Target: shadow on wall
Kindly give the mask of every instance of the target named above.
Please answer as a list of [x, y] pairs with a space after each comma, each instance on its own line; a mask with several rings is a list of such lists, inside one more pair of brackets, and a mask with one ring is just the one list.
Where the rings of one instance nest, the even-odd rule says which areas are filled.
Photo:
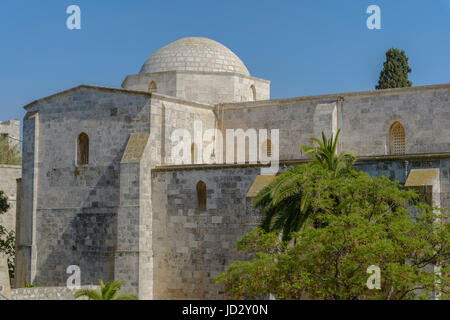
[[[54, 170], [51, 174], [58, 176], [62, 172], [70, 172], [69, 176], [63, 176], [62, 179], [72, 179], [72, 185], [81, 186], [91, 190], [82, 205], [82, 209], [65, 209], [39, 210], [37, 214], [37, 271], [34, 284], [45, 286], [61, 286], [65, 285], [70, 274], [65, 273], [69, 265], [79, 265], [81, 272], [81, 285], [97, 285], [99, 278], [106, 282], [114, 279], [114, 259], [117, 237], [117, 218], [119, 202], [119, 171], [122, 154], [119, 152], [110, 165], [102, 167], [96, 166], [73, 167]], [[112, 207], [106, 207], [101, 201], [101, 197], [106, 195], [112, 189], [115, 194], [109, 194], [110, 200], [115, 199], [116, 205]], [[126, 150], [124, 145], [121, 150]]]

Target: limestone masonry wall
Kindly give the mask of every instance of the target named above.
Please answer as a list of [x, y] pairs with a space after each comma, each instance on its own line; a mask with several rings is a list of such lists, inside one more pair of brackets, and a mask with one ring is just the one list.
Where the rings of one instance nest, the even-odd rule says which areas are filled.
[[21, 166], [4, 165], [0, 164], [0, 190], [5, 192], [5, 194], [8, 198], [8, 203], [10, 207], [6, 213], [0, 215], [0, 225], [4, 226], [7, 230], [15, 232], [16, 210], [16, 199], [17, 185], [16, 180], [21, 177]]
[[177, 89], [176, 80], [176, 74], [175, 70], [170, 72], [164, 72], [148, 74], [144, 74], [130, 75], [126, 78], [122, 85], [123, 89], [143, 91], [149, 92], [149, 85], [153, 80], [157, 87], [154, 92], [165, 95], [176, 97], [176, 87]]
[[[153, 170], [152, 179], [153, 224], [154, 284], [154, 298], [159, 299], [219, 299], [224, 298], [220, 286], [214, 282], [215, 278], [224, 271], [234, 260], [246, 258], [232, 250], [240, 238], [257, 225], [261, 218], [259, 210], [252, 209], [251, 204], [253, 198], [246, 198], [247, 193], [255, 178], [261, 172], [259, 167], [219, 167], [215, 169], [192, 168], [188, 169], [164, 168]], [[450, 158], [422, 160], [405, 157], [405, 159], [381, 160], [366, 160], [358, 162], [357, 168], [377, 177], [384, 175], [403, 184], [412, 169], [435, 168], [440, 169], [440, 197], [442, 209], [450, 210]], [[196, 185], [200, 180], [206, 183], [207, 191], [207, 209], [201, 212], [198, 207]]]
[[[215, 277], [224, 272], [226, 268], [239, 255], [232, 250], [239, 239], [256, 225], [260, 217], [246, 210], [246, 194], [256, 175], [260, 173], [260, 168], [231, 168], [219, 170], [154, 171], [152, 177], [153, 230], [154, 280], [155, 299], [214, 299], [223, 297], [220, 287], [214, 283]], [[196, 185], [201, 180], [205, 182], [207, 190], [207, 206], [205, 212], [198, 209]]]
[[[75, 300], [74, 295], [77, 290], [75, 289], [70, 289], [66, 287], [35, 287], [31, 288], [20, 288], [11, 290], [11, 300]], [[99, 286], [83, 286], [82, 289], [86, 289], [99, 290]], [[87, 297], [83, 297], [76, 300], [87, 300]]]
[[[149, 92], [149, 84], [153, 81], [157, 87], [155, 91], [160, 94], [167, 95], [181, 99], [213, 105], [220, 103], [224, 103], [241, 102], [259, 100], [266, 100], [270, 98], [270, 81], [248, 76], [232, 73], [218, 73], [179, 71], [170, 71], [147, 74], [129, 75], [122, 85], [123, 89]], [[256, 99], [251, 88], [252, 84], [255, 87]]]
[[344, 100], [342, 110], [342, 119], [343, 148], [360, 156], [367, 155], [382, 155], [389, 154], [389, 128], [396, 121], [400, 121], [405, 129], [405, 138], [406, 154], [446, 152], [450, 151], [450, 86], [435, 89], [423, 87], [422, 90], [413, 88], [404, 91], [395, 90], [390, 93], [355, 96]]
[[4, 135], [8, 135], [10, 145], [17, 145], [19, 144], [20, 136], [20, 120], [16, 119], [15, 120], [1, 121], [0, 122], [0, 137]]
[[[171, 149], [180, 142], [170, 140], [175, 130], [186, 129], [195, 143], [194, 126], [201, 122], [203, 133], [208, 129], [219, 129], [226, 139], [226, 129], [266, 129], [272, 142], [272, 159], [279, 146], [279, 159], [283, 166], [306, 161], [299, 146], [312, 144], [310, 138], [319, 138], [323, 131], [329, 136], [341, 128], [338, 149], [352, 152], [360, 158], [357, 167], [375, 176], [386, 175], [403, 183], [413, 169], [434, 168], [433, 196], [438, 195], [442, 208], [450, 208], [450, 84], [270, 100], [270, 81], [252, 77], [241, 60], [223, 45], [205, 38], [185, 38], [161, 49], [149, 58], [139, 74], [127, 76], [120, 89], [82, 85], [30, 103], [23, 121], [23, 168], [0, 165], [0, 190], [5, 190], [12, 207], [6, 215], [0, 215], [0, 223], [14, 231], [14, 213], [17, 206], [16, 260], [15, 287], [22, 287], [31, 282], [41, 288], [16, 289], [13, 294], [16, 299], [69, 299], [72, 293], [66, 289], [67, 267], [74, 264], [81, 268], [81, 285], [95, 285], [99, 281], [124, 280], [124, 292], [136, 293], [142, 299], [223, 299], [222, 289], [213, 280], [235, 260], [248, 258], [232, 250], [238, 240], [259, 223], [262, 214], [251, 206], [253, 199], [245, 197], [255, 179], [262, 172], [258, 164], [220, 165], [205, 165], [208, 160], [198, 156], [200, 145], [194, 145], [194, 165], [189, 158], [183, 166], [177, 166]], [[390, 156], [390, 128], [398, 120], [405, 129], [405, 142], [401, 128], [395, 143], [399, 155]], [[13, 138], [20, 136], [20, 121], [0, 122], [0, 133]], [[199, 206], [197, 186], [200, 180], [206, 184], [206, 209]], [[87, 153], [78, 150], [78, 138], [81, 133], [88, 135]], [[279, 142], [270, 136], [271, 129], [279, 129]], [[156, 89], [149, 90], [150, 81], [155, 81]], [[16, 178], [21, 178], [18, 196]], [[201, 142], [205, 148], [211, 142]], [[259, 149], [266, 141], [259, 141]]]
[[270, 136], [270, 129], [279, 129], [279, 159], [297, 159], [302, 158], [300, 147], [301, 144], [310, 144], [309, 139], [314, 137], [314, 114], [317, 102], [306, 102], [301, 104], [295, 103], [280, 104], [275, 101], [259, 105], [258, 102], [253, 103], [249, 103], [244, 106], [236, 105], [227, 105], [223, 112], [223, 118], [219, 108], [219, 120], [223, 122], [223, 127], [227, 129], [237, 129], [241, 128], [245, 130], [251, 128], [258, 130], [261, 129], [267, 129]]
[[171, 140], [171, 136], [174, 131], [178, 129], [184, 129], [188, 130], [191, 136], [192, 142], [194, 142], [194, 122], [198, 121], [202, 123], [203, 131], [210, 129], [215, 127], [216, 119], [212, 107], [179, 101], [174, 101], [155, 96], [151, 102], [151, 135], [150, 139], [151, 157], [152, 161], [156, 164], [173, 164], [172, 153], [172, 147], [174, 144]]
[[[44, 100], [33, 106], [29, 112], [37, 112], [33, 127], [29, 120], [24, 120], [24, 132], [35, 131], [24, 139], [24, 152], [34, 154], [34, 161], [24, 154], [28, 164], [39, 164], [32, 167], [24, 166], [25, 179], [22, 191], [23, 203], [30, 205], [22, 210], [23, 214], [31, 213], [35, 216], [21, 220], [35, 221], [33, 234], [28, 236], [35, 248], [31, 260], [31, 273], [29, 281], [37, 285], [56, 286], [66, 284], [66, 267], [73, 264], [80, 266], [82, 284], [96, 284], [99, 278], [107, 281], [112, 280], [114, 275], [114, 252], [116, 244], [117, 216], [117, 208], [119, 204], [119, 164], [131, 132], [150, 132], [150, 112], [149, 95], [97, 88], [80, 87], [64, 95]], [[81, 166], [77, 165], [77, 138], [82, 131], [89, 136], [89, 164]]]
[[[320, 137], [320, 128], [327, 132], [334, 126], [336, 130], [341, 127], [340, 148], [354, 153], [359, 156], [380, 155], [390, 154], [389, 145], [389, 131], [392, 124], [396, 121], [400, 121], [405, 128], [406, 146], [405, 154], [418, 153], [429, 153], [446, 152], [450, 150], [450, 85], [435, 86], [375, 91], [366, 92], [283, 99], [243, 103], [225, 104], [224, 109], [223, 124], [224, 128], [280, 129], [279, 158], [284, 160], [291, 159], [298, 159], [303, 157], [299, 148], [301, 144], [310, 144], [309, 137]], [[327, 105], [327, 114], [318, 114], [318, 108], [322, 108]], [[329, 109], [334, 103], [336, 112]]]

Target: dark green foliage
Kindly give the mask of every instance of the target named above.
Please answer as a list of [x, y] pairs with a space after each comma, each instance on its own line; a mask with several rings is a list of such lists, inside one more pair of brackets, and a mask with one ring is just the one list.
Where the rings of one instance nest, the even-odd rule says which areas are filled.
[[310, 139], [319, 146], [302, 146], [303, 153], [310, 155], [314, 161], [308, 166], [296, 166], [290, 168], [278, 176], [277, 179], [264, 188], [255, 198], [253, 203], [254, 207], [259, 207], [264, 209], [265, 215], [261, 225], [263, 229], [268, 232], [275, 231], [282, 231], [283, 239], [288, 240], [292, 232], [299, 231], [307, 219], [314, 213], [313, 208], [314, 203], [319, 196], [324, 192], [324, 186], [323, 181], [350, 172], [356, 157], [346, 152], [341, 152], [338, 156], [336, 153], [338, 139], [340, 132], [339, 130], [335, 137], [326, 138], [325, 134], [322, 132], [322, 141], [315, 139]]
[[[317, 165], [309, 164], [292, 169], [302, 184], [312, 177], [316, 182], [303, 189], [299, 185], [298, 192], [309, 190], [309, 215], [315, 219], [306, 219], [301, 229], [289, 235], [292, 241], [280, 239], [278, 232], [268, 233], [258, 228], [246, 235], [238, 242], [237, 250], [254, 256], [251, 261], [236, 261], [217, 279], [223, 286], [227, 295], [235, 299], [257, 299], [272, 294], [278, 299], [347, 299], [351, 300], [370, 299], [429, 299], [434, 291], [440, 293], [442, 299], [449, 299], [450, 226], [444, 222], [447, 214], [425, 204], [418, 204], [415, 219], [411, 218], [408, 207], [417, 197], [414, 191], [404, 190], [396, 181], [390, 181], [387, 177], [375, 178], [365, 173], [353, 170], [337, 177]], [[381, 271], [381, 289], [369, 290], [366, 284], [368, 277], [367, 268], [372, 265], [378, 266]], [[432, 268], [439, 264], [441, 272], [437, 274]]]
[[6, 212], [9, 208], [9, 205], [7, 201], [7, 197], [5, 196], [3, 191], [0, 190], [0, 214], [2, 214]]
[[[15, 239], [13, 231], [9, 231], [0, 224], [0, 253], [6, 254], [8, 261], [8, 266], [10, 277], [13, 278], [14, 276], [14, 267], [15, 245]], [[3, 191], [0, 191], [0, 214], [4, 213], [9, 209], [9, 205], [7, 201], [7, 197], [5, 196]]]
[[13, 231], [9, 231], [5, 229], [1, 224], [0, 226], [0, 253], [6, 254], [7, 258], [9, 274], [10, 278], [14, 278], [14, 267], [15, 247], [15, 235]]
[[384, 67], [380, 74], [378, 85], [376, 87], [377, 90], [382, 89], [395, 88], [408, 87], [412, 87], [412, 82], [408, 80], [408, 75], [412, 70], [408, 64], [408, 59], [405, 54], [404, 50], [401, 51], [395, 48], [390, 48], [386, 53], [386, 60], [384, 63]]
[[[429, 298], [435, 293], [440, 294], [439, 298], [450, 299], [449, 275], [450, 249], [450, 227], [447, 222], [448, 213], [418, 202], [418, 196], [414, 191], [406, 190], [396, 181], [390, 181], [388, 177], [375, 178], [352, 168], [356, 157], [347, 153], [336, 154], [337, 137], [328, 139], [322, 133], [322, 141], [314, 140], [318, 147], [302, 147], [303, 151], [313, 157], [313, 162], [289, 168], [255, 197], [254, 205], [264, 209], [262, 228], [257, 228], [238, 241], [237, 250], [253, 256], [252, 261], [236, 261], [216, 281], [222, 284], [227, 295], [235, 299], [257, 299], [272, 294], [278, 299], [406, 299]], [[374, 265], [381, 269], [381, 289], [371, 290], [367, 287], [367, 268]], [[409, 210], [414, 202], [416, 207], [413, 220]], [[440, 267], [440, 272], [435, 272], [436, 265]]]
[[[15, 242], [14, 231], [10, 230], [11, 231], [6, 230], [4, 227], [0, 225], [0, 252], [6, 254], [8, 261], [8, 266], [10, 277], [13, 278], [14, 276], [14, 266], [15, 246]], [[8, 137], [0, 137], [0, 164], [21, 165], [21, 160], [20, 153], [18, 149], [18, 144], [12, 147], [10, 146]], [[9, 205], [6, 197], [3, 191], [0, 191], [0, 214], [4, 213], [9, 209]]]

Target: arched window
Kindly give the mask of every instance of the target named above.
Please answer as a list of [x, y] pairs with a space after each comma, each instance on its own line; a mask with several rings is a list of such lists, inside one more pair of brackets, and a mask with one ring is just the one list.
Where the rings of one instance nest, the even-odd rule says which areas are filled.
[[207, 194], [206, 185], [203, 181], [199, 181], [197, 184], [197, 190], [198, 208], [200, 210], [206, 210]]
[[152, 80], [149, 84], [148, 89], [149, 92], [156, 92], [157, 90], [157, 86], [155, 82], [153, 81]]
[[195, 156], [196, 148], [195, 143], [192, 143], [191, 146], [191, 164], [195, 164], [195, 158], [196, 160]]
[[267, 155], [267, 157], [271, 157], [272, 155], [272, 147], [271, 140], [269, 139], [264, 142], [262, 147], [263, 149], [263, 155]]
[[80, 165], [84, 165], [88, 164], [89, 160], [89, 138], [87, 134], [86, 133], [82, 133], [78, 136], [77, 151], [77, 164]]
[[252, 92], [253, 101], [256, 101], [256, 89], [254, 85], [251, 85], [250, 88]]
[[405, 130], [403, 126], [400, 122], [396, 121], [398, 122], [393, 123], [390, 129], [390, 153], [394, 155], [398, 155], [405, 154]]

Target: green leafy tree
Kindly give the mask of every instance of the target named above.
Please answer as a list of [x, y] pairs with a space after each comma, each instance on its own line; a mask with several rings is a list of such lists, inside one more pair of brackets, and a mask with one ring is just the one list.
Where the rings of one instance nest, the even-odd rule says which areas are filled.
[[0, 190], [0, 214], [4, 214], [9, 208], [10, 207], [7, 200], [8, 200], [6, 196], [3, 191]]
[[118, 280], [114, 280], [105, 284], [102, 280], [99, 280], [100, 287], [100, 291], [89, 289], [82, 289], [77, 291], [74, 295], [75, 299], [77, 299], [84, 296], [89, 298], [91, 300], [136, 300], [138, 299], [135, 295], [126, 293], [118, 294], [123, 283], [122, 281]]
[[[8, 260], [8, 264], [9, 274], [12, 279], [14, 276], [14, 267], [15, 245], [15, 235], [13, 230], [7, 230], [4, 226], [0, 225], [0, 251], [7, 255]], [[18, 145], [10, 145], [8, 137], [0, 137], [0, 164], [21, 165], [22, 160], [20, 154]], [[4, 214], [9, 208], [9, 205], [6, 197], [3, 191], [0, 191], [0, 214]]]
[[18, 144], [12, 146], [9, 142], [9, 138], [7, 137], [0, 137], [0, 164], [21, 165], [22, 161], [20, 153]]
[[395, 48], [390, 48], [386, 53], [386, 60], [384, 63], [384, 67], [380, 74], [378, 85], [376, 87], [377, 90], [382, 89], [394, 88], [409, 87], [413, 84], [409, 79], [408, 81], [408, 75], [412, 70], [408, 64], [408, 59], [403, 49], [401, 52], [400, 50]]
[[[9, 273], [10, 278], [14, 278], [14, 268], [15, 246], [15, 239], [13, 231], [8, 231], [4, 226], [0, 225], [0, 253], [4, 253], [7, 256]], [[0, 191], [0, 214], [4, 214], [9, 208], [8, 200], [3, 191]]]
[[[319, 146], [302, 146], [303, 152], [313, 158], [312, 166], [296, 166], [289, 168], [278, 176], [277, 179], [265, 187], [255, 198], [253, 203], [254, 207], [264, 208], [264, 216], [261, 227], [268, 232], [280, 230], [282, 234], [283, 240], [289, 240], [292, 232], [299, 231], [305, 222], [314, 212], [314, 203], [316, 198], [323, 192], [322, 188], [325, 186], [322, 182], [327, 179], [349, 173], [355, 161], [355, 156], [347, 152], [336, 153], [337, 143], [340, 133], [340, 129], [334, 137], [327, 138], [322, 131], [322, 141], [315, 139], [310, 139]], [[318, 170], [309, 170], [314, 167]]]
[[[225, 273], [218, 277], [217, 281], [222, 284], [228, 296], [235, 299], [254, 299], [273, 294], [279, 299], [407, 299], [430, 298], [434, 291], [445, 299], [449, 297], [449, 283], [450, 233], [449, 224], [444, 222], [448, 214], [422, 203], [415, 204], [413, 219], [410, 210], [413, 202], [418, 198], [414, 191], [402, 189], [398, 182], [391, 181], [386, 177], [376, 178], [355, 170], [339, 176], [326, 175], [322, 167], [306, 163], [302, 172], [313, 177], [325, 176], [318, 182], [317, 192], [311, 198], [310, 209], [315, 218], [307, 220], [303, 228], [291, 235], [295, 241], [287, 241], [280, 238], [277, 232], [268, 232], [258, 228], [246, 235], [238, 242], [237, 250], [251, 256], [251, 260], [234, 262]], [[367, 268], [372, 265], [378, 266], [381, 271], [381, 289], [370, 290], [366, 284], [368, 279]], [[434, 266], [440, 266], [440, 272], [435, 272]]]

